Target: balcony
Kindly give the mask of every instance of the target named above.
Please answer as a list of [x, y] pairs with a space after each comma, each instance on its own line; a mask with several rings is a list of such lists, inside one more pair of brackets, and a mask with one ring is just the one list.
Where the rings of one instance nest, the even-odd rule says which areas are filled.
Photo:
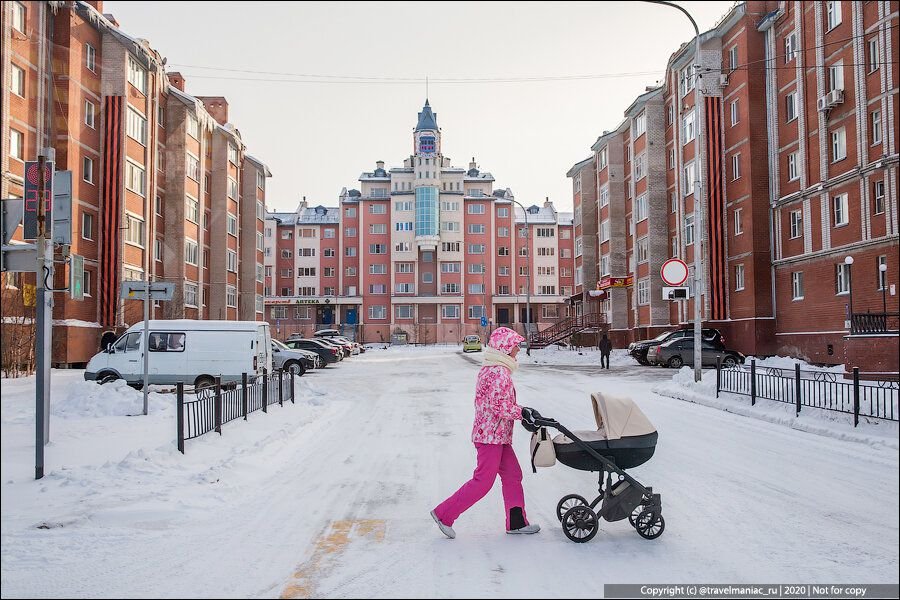
[[851, 335], [896, 334], [900, 333], [900, 313], [854, 313], [851, 318]]

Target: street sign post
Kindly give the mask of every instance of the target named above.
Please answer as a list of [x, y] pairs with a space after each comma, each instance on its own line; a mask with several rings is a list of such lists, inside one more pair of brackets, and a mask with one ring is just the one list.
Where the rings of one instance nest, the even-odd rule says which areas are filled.
[[[43, 204], [43, 217], [46, 223], [52, 223], [53, 188], [55, 163], [51, 160], [43, 161], [35, 161], [29, 161], [25, 162], [24, 193], [24, 239], [28, 241], [36, 240], [39, 236], [38, 220], [40, 211], [39, 206], [41, 200]], [[40, 173], [43, 167], [43, 174]]]
[[688, 267], [684, 261], [676, 258], [671, 258], [663, 263], [660, 271], [662, 279], [668, 286], [679, 287], [687, 280], [689, 273]]
[[488, 325], [488, 321], [486, 316], [482, 316], [480, 322], [482, 327], [486, 327]]
[[[148, 296], [147, 283], [142, 281], [129, 280], [122, 282], [121, 295], [122, 299], [145, 300]], [[167, 301], [173, 299], [175, 288], [175, 284], [170, 282], [154, 282], [149, 285], [149, 299], [154, 300]]]

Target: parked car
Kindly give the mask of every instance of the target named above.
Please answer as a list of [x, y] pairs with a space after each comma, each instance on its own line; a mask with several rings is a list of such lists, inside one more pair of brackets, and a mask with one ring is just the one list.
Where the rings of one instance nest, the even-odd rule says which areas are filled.
[[350, 355], [356, 355], [360, 354], [360, 349], [358, 344], [347, 338], [343, 336], [333, 336], [326, 339], [336, 342], [340, 344], [344, 347], [350, 350]]
[[463, 343], [463, 352], [465, 353], [471, 351], [482, 351], [482, 344], [479, 336], [475, 335], [469, 335], [464, 338]]
[[339, 348], [325, 343], [317, 339], [298, 339], [294, 338], [285, 342], [286, 346], [292, 349], [299, 349], [311, 351], [317, 354], [323, 360], [326, 365], [338, 362], [342, 359], [342, 353]]
[[304, 338], [299, 334], [292, 334], [285, 343], [289, 343], [296, 340], [301, 340], [314, 341], [324, 345], [327, 347], [333, 347], [338, 349], [339, 353], [339, 361], [350, 355], [349, 347], [346, 347], [342, 344], [329, 337], [324, 337]]
[[339, 341], [343, 344], [348, 343], [352, 346], [352, 350], [351, 354], [356, 355], [365, 352], [365, 348], [360, 344], [352, 340], [336, 329], [325, 329], [314, 332], [313, 337]]
[[[677, 330], [665, 332], [650, 340], [644, 340], [631, 343], [628, 348], [628, 352], [636, 361], [642, 365], [649, 365], [648, 352], [652, 347], [657, 346], [665, 342], [688, 337], [693, 338], [694, 331], [691, 326], [690, 328], [682, 328]], [[725, 339], [717, 329], [704, 328], [701, 334], [703, 339], [717, 344], [724, 345]]]
[[319, 330], [313, 333], [313, 337], [328, 337], [339, 336], [343, 334], [337, 329], [325, 329]]
[[[680, 368], [685, 365], [694, 366], [694, 339], [690, 337], [679, 337], [649, 348], [648, 359], [650, 363], [676, 368]], [[712, 341], [703, 340], [701, 348], [701, 366], [716, 366], [718, 358], [722, 360], [722, 366], [731, 367], [744, 362], [745, 356], [737, 351], [728, 349], [722, 344]]]
[[273, 364], [275, 368], [293, 372], [297, 375], [302, 376], [307, 369], [315, 369], [317, 362], [321, 359], [314, 353], [306, 350], [290, 348], [281, 342], [276, 340], [272, 340]]
[[[271, 336], [268, 323], [255, 321], [188, 320], [150, 320], [148, 341], [149, 353], [149, 383], [155, 385], [170, 385], [182, 383], [200, 388], [214, 385], [216, 376], [220, 376], [222, 382], [239, 382], [245, 372], [251, 381], [262, 375], [263, 369], [272, 370]], [[103, 383], [123, 378], [130, 386], [140, 389], [143, 385], [143, 321], [130, 327], [118, 340], [90, 359], [84, 374], [85, 380]]]

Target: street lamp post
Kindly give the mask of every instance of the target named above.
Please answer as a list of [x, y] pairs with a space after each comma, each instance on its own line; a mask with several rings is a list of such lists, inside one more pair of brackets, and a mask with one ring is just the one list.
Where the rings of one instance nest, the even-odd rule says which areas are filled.
[[850, 332], [853, 333], [853, 315], [852, 292], [852, 265], [854, 261], [853, 256], [847, 256], [844, 261], [847, 267], [849, 302], [849, 310]]
[[[530, 341], [529, 326], [531, 323], [531, 302], [530, 298], [531, 282], [531, 275], [530, 262], [529, 260], [526, 269], [527, 285], [526, 296], [527, 296], [525, 333], [526, 331], [526, 354], [530, 357], [530, 350], [531, 346]], [[512, 199], [510, 200], [523, 209], [525, 221], [526, 235], [526, 258], [530, 258], [530, 228], [528, 222], [528, 210], [517, 200]]]
[[[699, 129], [698, 125], [695, 135], [694, 144], [695, 149], [694, 170], [695, 177], [693, 194], [694, 198], [695, 227], [694, 244], [694, 372], [695, 382], [699, 382], [702, 376], [701, 353], [702, 326], [701, 293], [703, 279], [702, 262], [702, 250], [703, 234], [701, 182], [700, 167], [702, 166]], [[697, 79], [694, 83], [694, 95], [695, 101], [694, 110], [697, 111], [694, 122], [699, 125], [699, 119], [701, 107], [700, 78], [700, 38], [699, 29], [695, 20], [685, 8], [675, 3], [664, 0], [641, 0], [649, 3], [665, 5], [681, 11], [690, 21], [695, 31], [695, 39], [694, 60], [692, 76], [696, 75]]]
[[880, 278], [880, 282], [883, 299], [883, 312], [885, 315], [885, 320], [887, 315], [886, 304], [886, 296], [887, 278], [886, 273], [888, 268], [886, 263], [881, 263], [879, 266]]

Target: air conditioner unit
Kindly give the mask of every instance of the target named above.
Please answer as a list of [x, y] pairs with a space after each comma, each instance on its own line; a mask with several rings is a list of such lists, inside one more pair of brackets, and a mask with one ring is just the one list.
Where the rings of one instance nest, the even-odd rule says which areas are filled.
[[843, 89], [835, 89], [830, 92], [827, 96], [829, 105], [832, 106], [843, 103], [844, 99]]
[[830, 108], [827, 103], [828, 95], [824, 95], [826, 96], [820, 97], [817, 101], [817, 109], [821, 112], [826, 110]]
[[720, 74], [720, 86], [723, 87], [727, 86], [729, 78], [728, 74]]

